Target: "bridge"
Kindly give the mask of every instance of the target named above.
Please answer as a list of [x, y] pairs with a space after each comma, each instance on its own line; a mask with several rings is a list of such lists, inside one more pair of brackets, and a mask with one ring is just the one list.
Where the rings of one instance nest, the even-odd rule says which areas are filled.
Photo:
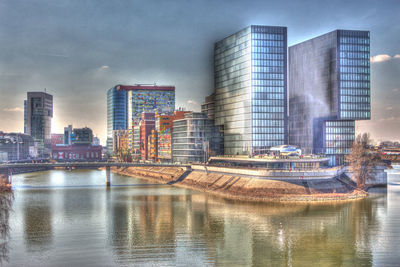
[[115, 162], [59, 162], [55, 163], [49, 162], [44, 163], [14, 163], [0, 164], [0, 179], [1, 175], [5, 176], [7, 180], [7, 184], [12, 184], [12, 178], [13, 170], [30, 169], [49, 169], [60, 168], [73, 169], [77, 168], [82, 169], [89, 169], [105, 167], [106, 169], [106, 186], [111, 186], [111, 173], [110, 168], [113, 167], [179, 167], [186, 168], [186, 170], [190, 170], [192, 165], [180, 164], [152, 163], [137, 163]]

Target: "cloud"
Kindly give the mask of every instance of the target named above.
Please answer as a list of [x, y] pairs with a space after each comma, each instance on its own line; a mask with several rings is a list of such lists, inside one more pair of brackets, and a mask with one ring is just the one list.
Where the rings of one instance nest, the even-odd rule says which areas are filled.
[[392, 116], [391, 117], [383, 118], [379, 119], [380, 122], [400, 122], [400, 117], [396, 117]]
[[107, 65], [104, 65], [100, 67], [100, 69], [105, 70], [107, 70], [111, 68]]
[[398, 92], [400, 90], [398, 88], [394, 88], [393, 90], [394, 92]]
[[3, 111], [8, 112], [23, 112], [24, 110], [24, 109], [17, 107], [13, 107], [15, 108], [4, 108]]
[[400, 59], [400, 54], [397, 54], [393, 57], [396, 59]]
[[386, 106], [386, 110], [393, 110], [393, 107], [391, 106], [387, 107]]
[[372, 62], [370, 63], [374, 63], [387, 61], [392, 59], [392, 57], [386, 54], [381, 54], [379, 55], [378, 55], [371, 57], [370, 61]]
[[187, 104], [192, 105], [197, 105], [198, 103], [196, 101], [192, 100], [188, 100], [187, 103]]

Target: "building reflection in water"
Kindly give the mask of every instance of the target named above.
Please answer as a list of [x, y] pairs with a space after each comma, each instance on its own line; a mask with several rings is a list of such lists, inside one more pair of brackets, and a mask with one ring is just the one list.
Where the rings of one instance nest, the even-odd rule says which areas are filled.
[[[372, 257], [371, 231], [379, 231], [376, 202], [369, 200], [339, 203], [303, 205], [289, 204], [251, 204], [225, 200], [203, 194], [161, 195], [129, 195], [127, 191], [121, 200], [121, 194], [113, 194], [112, 218], [110, 230], [111, 243], [119, 263], [134, 262], [138, 264], [150, 259], [159, 264], [181, 264], [197, 262], [235, 266], [253, 265], [258, 266], [281, 265], [307, 265], [311, 261], [322, 266], [329, 265], [372, 265]], [[181, 262], [185, 257], [188, 262]]]

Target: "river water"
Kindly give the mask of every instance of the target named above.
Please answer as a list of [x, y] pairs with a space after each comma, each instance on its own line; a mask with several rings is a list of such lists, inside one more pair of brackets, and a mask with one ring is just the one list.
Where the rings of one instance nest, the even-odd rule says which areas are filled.
[[9, 224], [11, 228], [8, 255], [9, 261], [2, 263], [7, 266], [217, 266], [400, 266], [400, 169], [389, 170], [387, 191], [372, 193], [368, 199], [340, 204], [253, 204], [231, 201], [201, 193], [165, 185], [156, 185], [139, 179], [113, 174], [112, 179], [113, 186], [107, 190], [104, 185], [105, 172], [97, 170], [64, 171], [60, 170], [15, 175], [13, 179], [15, 198]]

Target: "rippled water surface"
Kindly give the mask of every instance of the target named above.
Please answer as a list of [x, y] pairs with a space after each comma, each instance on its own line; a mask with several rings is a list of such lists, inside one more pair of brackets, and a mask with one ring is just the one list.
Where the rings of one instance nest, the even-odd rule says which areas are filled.
[[113, 174], [112, 181], [114, 186], [107, 190], [104, 185], [105, 172], [96, 170], [69, 171], [58, 170], [14, 175], [15, 198], [9, 224], [11, 228], [8, 254], [9, 260], [6, 266], [116, 266], [120, 265], [141, 266], [308, 266], [399, 266], [400, 260], [400, 169], [389, 170], [389, 185], [387, 191], [373, 193], [368, 199], [340, 204], [287, 205], [277, 204], [252, 204], [230, 201], [196, 192], [165, 185], [155, 185], [139, 179]]

